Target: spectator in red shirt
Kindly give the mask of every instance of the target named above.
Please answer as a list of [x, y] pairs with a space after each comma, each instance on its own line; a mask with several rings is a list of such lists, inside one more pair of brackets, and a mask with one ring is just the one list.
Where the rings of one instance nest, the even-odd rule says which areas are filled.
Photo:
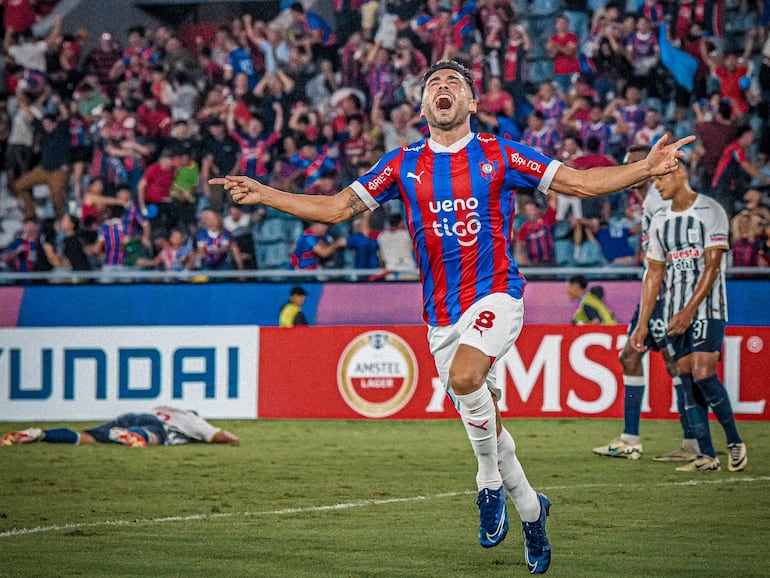
[[[171, 209], [170, 194], [176, 171], [173, 154], [169, 149], [163, 149], [159, 159], [148, 167], [138, 185], [138, 199], [141, 212], [149, 218], [153, 232], [162, 226], [169, 230], [168, 225], [175, 222], [176, 218]], [[156, 209], [150, 209], [153, 205]]]
[[105, 31], [101, 35], [97, 44], [88, 54], [86, 58], [85, 65], [86, 70], [92, 70], [96, 74], [103, 92], [112, 98], [115, 94], [122, 70], [122, 52], [117, 42], [114, 41], [111, 33]]
[[26, 33], [31, 27], [35, 23], [36, 15], [32, 0], [2, 0], [0, 3], [4, 7], [3, 26], [6, 31], [11, 31], [17, 33]]
[[713, 197], [722, 204], [729, 216], [735, 215], [736, 210], [735, 203], [741, 201], [748, 187], [749, 176], [770, 185], [770, 178], [759, 171], [748, 159], [747, 152], [754, 140], [754, 131], [746, 124], [738, 129], [737, 139], [728, 145], [722, 153], [711, 183]]
[[702, 56], [712, 73], [718, 78], [722, 97], [730, 101], [733, 108], [733, 114], [736, 116], [748, 114], [750, 108], [741, 84], [741, 79], [747, 76], [748, 72], [747, 62], [752, 53], [756, 36], [758, 32], [758, 28], [753, 28], [748, 32], [745, 48], [742, 54], [735, 51], [727, 52], [720, 61], [707, 52], [704, 43]]
[[553, 61], [553, 74], [563, 93], [568, 93], [570, 88], [572, 75], [581, 71], [578, 55], [579, 40], [576, 34], [568, 30], [569, 22], [566, 16], [560, 14], [555, 21], [555, 33], [550, 36], [546, 43], [546, 52]]
[[511, 118], [514, 116], [515, 110], [514, 100], [511, 94], [504, 89], [501, 77], [493, 76], [489, 78], [487, 91], [480, 96], [478, 106], [479, 111], [495, 116], [505, 116]]
[[171, 129], [172, 121], [170, 113], [166, 107], [160, 104], [156, 95], [152, 93], [148, 93], [145, 97], [142, 104], [138, 107], [137, 114], [137, 132], [150, 139], [157, 139], [167, 136]]

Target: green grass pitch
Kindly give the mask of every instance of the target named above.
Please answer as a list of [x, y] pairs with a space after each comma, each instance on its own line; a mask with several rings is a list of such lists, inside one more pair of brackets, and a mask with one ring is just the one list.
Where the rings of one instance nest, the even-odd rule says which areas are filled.
[[[478, 545], [473, 456], [459, 421], [302, 421], [264, 420], [215, 422], [241, 436], [241, 447], [195, 445], [138, 449], [102, 445], [81, 447], [39, 444], [0, 448], [0, 577], [134, 576], [225, 577], [506, 577], [527, 575], [519, 523], [513, 507], [509, 535], [499, 547], [487, 551]], [[590, 449], [619, 434], [619, 420], [511, 419], [505, 422], [517, 442], [518, 454], [533, 485], [553, 501], [548, 529], [553, 548], [552, 577], [729, 577], [770, 576], [770, 423], [742, 422], [738, 425], [748, 447], [748, 469], [739, 473], [727, 472], [722, 429], [712, 421], [712, 431], [725, 468], [719, 473], [676, 474], [675, 465], [652, 462], [653, 454], [673, 449], [681, 437], [677, 421], [642, 421], [645, 456], [637, 461], [597, 457]], [[30, 424], [1, 424], [3, 431]]]

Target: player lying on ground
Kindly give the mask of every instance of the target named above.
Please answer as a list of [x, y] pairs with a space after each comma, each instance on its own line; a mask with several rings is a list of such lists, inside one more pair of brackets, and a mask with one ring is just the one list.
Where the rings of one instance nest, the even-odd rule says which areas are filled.
[[37, 427], [7, 433], [0, 440], [0, 445], [16, 445], [34, 442], [59, 443], [81, 445], [100, 443], [116, 443], [131, 447], [145, 447], [149, 445], [180, 445], [192, 442], [214, 443], [239, 445], [239, 439], [234, 434], [212, 425], [202, 418], [194, 411], [175, 408], [167, 406], [160, 406], [153, 409], [151, 413], [126, 413], [107, 423], [82, 431], [77, 431], [67, 428], [42, 429]]

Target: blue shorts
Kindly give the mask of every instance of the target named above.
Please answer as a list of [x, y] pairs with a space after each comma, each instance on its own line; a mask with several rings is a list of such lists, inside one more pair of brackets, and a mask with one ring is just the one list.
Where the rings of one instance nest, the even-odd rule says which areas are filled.
[[695, 319], [683, 334], [675, 336], [669, 336], [669, 351], [673, 360], [678, 360], [694, 352], [721, 353], [723, 344], [726, 325], [726, 321], [718, 319]]
[[155, 434], [158, 438], [160, 445], [163, 445], [166, 439], [166, 431], [163, 423], [159, 418], [152, 414], [143, 414], [127, 413], [119, 416], [115, 419], [109, 422], [85, 431], [93, 437], [98, 443], [113, 443], [109, 438], [109, 431], [114, 427], [119, 427], [128, 429], [140, 433], [138, 430], [142, 430], [146, 433], [150, 433]]
[[[650, 317], [648, 325], [648, 333], [644, 343], [648, 350], [657, 351], [662, 351], [666, 350], [669, 342], [669, 338], [667, 332], [667, 324], [663, 315], [663, 300], [659, 299], [656, 302]], [[629, 338], [637, 328], [640, 309], [640, 305], [637, 305], [634, 313], [629, 323], [628, 334]]]

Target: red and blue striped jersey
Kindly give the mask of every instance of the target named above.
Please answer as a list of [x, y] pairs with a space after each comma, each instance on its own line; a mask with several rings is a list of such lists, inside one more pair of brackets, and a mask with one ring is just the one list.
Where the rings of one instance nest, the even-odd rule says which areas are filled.
[[121, 219], [111, 219], [100, 226], [98, 233], [99, 239], [103, 240], [104, 246], [104, 256], [103, 263], [106, 265], [118, 265], [122, 264], [124, 256], [124, 240], [126, 236], [126, 232], [125, 227]]
[[225, 230], [215, 231], [205, 229], [200, 231], [196, 239], [197, 247], [203, 247], [205, 252], [203, 263], [204, 268], [213, 269], [218, 268], [224, 265], [228, 262], [231, 239], [229, 232]]
[[239, 170], [243, 173], [252, 178], [264, 177], [268, 172], [266, 161], [269, 160], [270, 149], [280, 138], [280, 133], [274, 132], [268, 134], [264, 133], [257, 136], [253, 136], [245, 132], [237, 130], [232, 130], [229, 135], [240, 145], [240, 153]]
[[[7, 247], [6, 252], [9, 256], [7, 260], [15, 272], [30, 272], [34, 270], [39, 248], [39, 241], [37, 237], [32, 238], [26, 237], [18, 237]], [[19, 250], [21, 246], [23, 249]]]
[[350, 185], [370, 210], [389, 200], [398, 198], [403, 202], [406, 220], [412, 237], [423, 287], [423, 318], [430, 326], [443, 326], [455, 323], [469, 306], [489, 294], [502, 292], [521, 299], [526, 283], [511, 252], [514, 235], [515, 192], [517, 187], [535, 188], [545, 193], [561, 164], [520, 143], [487, 134], [471, 133], [450, 147], [444, 147], [428, 139], [386, 153], [373, 168]]
[[319, 260], [314, 251], [315, 246], [321, 241], [328, 243], [333, 242], [330, 236], [321, 237], [309, 228], [304, 231], [297, 241], [295, 249], [290, 258], [290, 269], [310, 270], [318, 268], [319, 264]]

